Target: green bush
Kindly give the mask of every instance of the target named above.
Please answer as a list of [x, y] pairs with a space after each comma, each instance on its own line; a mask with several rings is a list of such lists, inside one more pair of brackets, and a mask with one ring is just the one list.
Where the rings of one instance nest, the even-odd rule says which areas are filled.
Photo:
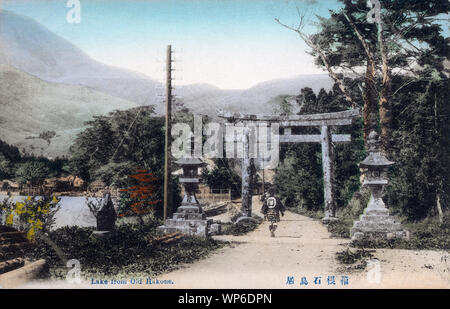
[[[60, 228], [50, 233], [49, 237], [63, 253], [67, 259], [76, 259], [80, 261], [82, 274], [86, 279], [96, 275], [105, 278], [111, 277], [118, 278], [126, 278], [132, 275], [140, 274], [150, 276], [175, 269], [182, 263], [192, 262], [206, 255], [210, 252], [224, 245], [216, 241], [193, 237], [187, 237], [174, 243], [164, 244], [152, 241], [158, 223], [156, 220], [143, 225], [124, 223], [120, 224], [110, 236], [100, 239], [92, 235], [94, 228], [68, 227]], [[35, 249], [30, 254], [30, 258], [45, 258], [50, 268], [49, 275], [55, 277], [64, 277], [66, 272], [57, 272], [64, 266], [60, 258], [48, 243], [39, 240]]]
[[363, 248], [359, 249], [354, 252], [351, 250], [347, 248], [346, 250], [339, 252], [336, 253], [336, 257], [339, 262], [343, 264], [353, 264], [366, 258], [370, 258], [373, 257], [371, 251], [368, 251]]
[[347, 248], [347, 249], [336, 253], [336, 258], [339, 263], [344, 265], [343, 267], [339, 267], [340, 271], [344, 272], [348, 272], [362, 270], [366, 268], [367, 264], [367, 260], [373, 257], [372, 252], [374, 251], [365, 250], [364, 248], [353, 251]]
[[363, 212], [366, 207], [370, 197], [370, 193], [368, 189], [364, 188], [361, 188], [361, 192], [355, 193], [349, 202], [347, 206], [339, 211], [337, 215], [338, 215], [339, 220], [337, 221], [330, 222], [327, 226], [328, 231], [332, 234], [332, 237], [350, 238], [350, 231], [353, 225], [354, 221], [359, 219], [360, 216]]
[[350, 230], [352, 225], [350, 223], [349, 225], [349, 220], [343, 219], [342, 220], [334, 221], [330, 222], [327, 226], [328, 231], [331, 233], [331, 237], [346, 238], [350, 238]]
[[315, 211], [311, 210], [307, 210], [300, 207], [295, 207], [297, 208], [292, 207], [294, 208], [289, 208], [289, 210], [295, 213], [309, 217], [315, 219], [322, 219], [324, 216], [324, 212], [321, 210]]
[[232, 217], [232, 223], [228, 223], [226, 223], [222, 224], [222, 234], [227, 235], [231, 235], [238, 236], [243, 235], [256, 229], [263, 221], [262, 217], [257, 216], [253, 216], [254, 221], [248, 220], [242, 221], [238, 223], [233, 223], [235, 220], [234, 221]]

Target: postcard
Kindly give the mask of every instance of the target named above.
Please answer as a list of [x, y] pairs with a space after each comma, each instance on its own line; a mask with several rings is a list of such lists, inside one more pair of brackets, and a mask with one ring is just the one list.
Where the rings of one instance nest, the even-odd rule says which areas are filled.
[[[178, 290], [177, 303], [211, 305], [215, 303], [271, 303], [271, 290], [450, 289], [450, 208], [449, 0], [398, 1], [388, 0], [46, 0], [1, 0], [0, 9], [0, 289], [125, 289]], [[208, 293], [199, 295], [188, 292], [197, 290], [260, 289], [261, 293], [223, 293], [220, 299]]]

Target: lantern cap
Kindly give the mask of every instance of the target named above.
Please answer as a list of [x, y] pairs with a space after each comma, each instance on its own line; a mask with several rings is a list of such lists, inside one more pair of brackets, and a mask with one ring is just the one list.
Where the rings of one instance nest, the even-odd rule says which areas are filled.
[[387, 167], [396, 163], [388, 160], [385, 156], [380, 150], [380, 144], [378, 134], [373, 130], [369, 135], [367, 141], [368, 148], [369, 154], [361, 163], [360, 161], [360, 167]]
[[395, 162], [390, 161], [385, 157], [383, 153], [379, 152], [373, 152], [375, 153], [371, 153], [361, 162], [360, 163], [360, 167], [379, 167], [390, 166], [396, 163]]
[[183, 165], [200, 166], [205, 165], [205, 164], [201, 159], [192, 157], [184, 157], [174, 162], [175, 164], [179, 165]]

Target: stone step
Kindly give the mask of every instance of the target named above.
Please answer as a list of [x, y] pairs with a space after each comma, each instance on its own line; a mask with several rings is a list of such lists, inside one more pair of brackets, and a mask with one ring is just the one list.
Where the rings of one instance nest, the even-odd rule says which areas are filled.
[[393, 225], [399, 225], [401, 224], [397, 222], [391, 217], [389, 217], [383, 220], [379, 220], [374, 218], [365, 218], [364, 216], [363, 220], [358, 220], [360, 221], [355, 222], [355, 224], [359, 224], [384, 225], [388, 225], [386, 226]]
[[393, 221], [395, 220], [391, 217], [387, 215], [361, 215], [360, 217], [360, 221], [364, 221], [379, 222]]
[[365, 215], [376, 216], [378, 215], [383, 216], [389, 216], [389, 210], [385, 209], [365, 209], [364, 212]]
[[198, 206], [193, 206], [183, 205], [179, 207], [178, 207], [176, 212], [179, 213], [203, 213], [202, 209]]
[[29, 243], [28, 239], [26, 237], [26, 233], [18, 231], [12, 227], [6, 226], [0, 226], [0, 262], [4, 263], [8, 261], [23, 257], [25, 254], [25, 250]]
[[0, 225], [0, 233], [15, 232], [17, 232], [17, 230], [11, 227], [4, 225]]
[[157, 229], [158, 232], [162, 234], [171, 233], [180, 232], [187, 235], [191, 235], [195, 234], [196, 230], [195, 228], [185, 227], [175, 227], [163, 226], [159, 226]]
[[358, 231], [360, 230], [354, 231], [352, 228], [352, 240], [361, 240], [365, 239], [372, 240], [376, 241], [382, 239], [391, 239], [395, 238], [400, 239], [409, 240], [409, 233], [407, 230], [391, 231]]
[[23, 278], [34, 274], [34, 270], [38, 271], [45, 262], [44, 260], [36, 264], [31, 263], [31, 265], [37, 265], [40, 267], [36, 268], [33, 266], [26, 267], [25, 259], [27, 250], [35, 246], [26, 237], [26, 233], [18, 231], [15, 229], [8, 226], [0, 226], [0, 282], [3, 287], [5, 283], [12, 284], [18, 277]]
[[4, 232], [0, 233], [0, 239], [3, 238], [26, 238], [26, 233], [24, 232], [16, 231], [12, 231], [10, 232]]
[[9, 260], [2, 262], [0, 262], [0, 274], [2, 274], [19, 268], [25, 265], [25, 260], [22, 258], [16, 258], [14, 259]]
[[175, 220], [180, 220], [178, 219], [187, 220], [202, 220], [206, 219], [206, 218], [205, 214], [199, 213], [174, 213], [173, 218]]
[[25, 241], [27, 240], [26, 238], [26, 234], [25, 232], [21, 232], [15, 231], [17, 232], [6, 232], [0, 233], [0, 244], [8, 244]]
[[26, 252], [25, 250], [12, 250], [14, 251], [5, 252], [1, 251], [0, 254], [0, 262], [5, 262], [5, 261], [25, 256]]
[[23, 250], [29, 248], [33, 246], [33, 244], [28, 241], [21, 241], [23, 242], [18, 242], [10, 244], [4, 244], [0, 245], [0, 252], [13, 252], [17, 250]]
[[195, 219], [189, 220], [177, 219], [179, 220], [171, 219], [167, 219], [165, 224], [163, 225], [168, 226], [181, 226], [188, 225], [193, 226], [202, 225], [206, 225], [211, 222], [213, 221], [211, 220]]
[[393, 231], [397, 231], [402, 230], [402, 228], [401, 224], [397, 223], [383, 222], [372, 222], [366, 221], [362, 222], [360, 221], [355, 223], [352, 229], [356, 230], [367, 231], [387, 231], [385, 232]]

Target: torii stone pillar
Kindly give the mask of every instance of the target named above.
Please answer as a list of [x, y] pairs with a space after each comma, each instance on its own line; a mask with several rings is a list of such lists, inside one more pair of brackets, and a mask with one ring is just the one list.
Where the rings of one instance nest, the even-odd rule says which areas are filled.
[[241, 212], [244, 217], [252, 217], [252, 200], [253, 182], [252, 184], [253, 177], [252, 173], [253, 169], [254, 159], [250, 157], [249, 129], [244, 127], [243, 142], [243, 147], [242, 170], [242, 190], [241, 194], [242, 198], [242, 203]]
[[324, 186], [324, 215], [323, 222], [326, 223], [336, 218], [335, 215], [335, 208], [333, 187], [334, 175], [334, 166], [332, 162], [334, 157], [331, 142], [331, 135], [330, 130], [328, 126], [321, 126], [321, 139], [322, 161], [323, 172]]

